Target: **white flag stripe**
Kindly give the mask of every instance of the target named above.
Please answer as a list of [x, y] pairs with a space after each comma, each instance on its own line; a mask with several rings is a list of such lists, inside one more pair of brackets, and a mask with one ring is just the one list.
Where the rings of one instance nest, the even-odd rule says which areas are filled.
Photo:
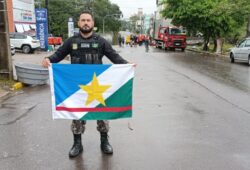
[[[125, 64], [127, 65], [120, 64], [116, 64], [118, 65], [113, 65], [110, 67], [97, 77], [98, 80], [100, 85], [111, 85], [111, 86], [103, 95], [104, 99], [106, 99], [110, 96], [122, 86], [132, 78], [134, 77], [134, 67], [131, 65]], [[88, 96], [86, 92], [85, 92], [81, 89], [80, 89], [75, 93], [73, 94], [59, 105], [57, 106], [62, 106], [72, 108], [91, 108], [95, 107], [100, 104], [99, 102], [95, 100], [96, 101], [91, 102], [88, 106], [84, 106]], [[91, 82], [87, 84], [90, 86]]]
[[53, 119], [71, 119], [78, 120], [86, 114], [80, 113], [81, 112], [76, 113], [65, 111], [57, 111], [53, 113]]
[[55, 112], [56, 114], [55, 106], [56, 108], [55, 103], [55, 99], [54, 86], [53, 71], [52, 67], [50, 66], [48, 67], [49, 73], [50, 85], [51, 93], [52, 111], [53, 119], [55, 119], [54, 116]]

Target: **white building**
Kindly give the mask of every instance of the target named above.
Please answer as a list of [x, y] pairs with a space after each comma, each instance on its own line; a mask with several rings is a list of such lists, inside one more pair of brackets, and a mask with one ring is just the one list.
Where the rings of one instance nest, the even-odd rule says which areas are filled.
[[35, 22], [36, 24], [35, 13], [35, 9], [34, 0], [12, 0], [13, 6], [13, 20], [16, 32], [28, 32], [32, 30], [35, 30], [36, 27]]

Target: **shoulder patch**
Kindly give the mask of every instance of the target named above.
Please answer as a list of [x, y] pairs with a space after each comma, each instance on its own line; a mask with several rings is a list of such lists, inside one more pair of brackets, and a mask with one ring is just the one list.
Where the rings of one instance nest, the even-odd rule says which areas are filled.
[[78, 48], [77, 43], [73, 43], [72, 45], [72, 49], [75, 50], [79, 49]]

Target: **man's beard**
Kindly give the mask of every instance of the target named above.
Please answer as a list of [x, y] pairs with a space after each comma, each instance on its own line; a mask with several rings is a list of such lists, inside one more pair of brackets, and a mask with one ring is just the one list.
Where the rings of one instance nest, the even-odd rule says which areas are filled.
[[84, 34], [88, 34], [88, 33], [92, 32], [93, 28], [93, 27], [90, 28], [86, 26], [85, 26], [81, 28], [80, 27], [80, 31]]

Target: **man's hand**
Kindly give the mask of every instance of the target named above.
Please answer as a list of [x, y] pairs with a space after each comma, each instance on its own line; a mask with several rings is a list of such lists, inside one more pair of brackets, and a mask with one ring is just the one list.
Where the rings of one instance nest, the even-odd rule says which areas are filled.
[[48, 58], [44, 58], [42, 62], [42, 66], [46, 68], [48, 68], [49, 67], [51, 62], [50, 61]]

